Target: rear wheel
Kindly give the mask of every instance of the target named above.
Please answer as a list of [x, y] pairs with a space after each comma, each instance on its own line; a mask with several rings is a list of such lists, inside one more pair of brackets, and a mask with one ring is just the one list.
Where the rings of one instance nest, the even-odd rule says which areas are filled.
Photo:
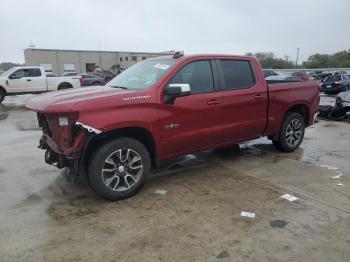
[[96, 86], [103, 85], [99, 82], [93, 82], [93, 85]]
[[120, 138], [105, 144], [94, 153], [91, 159], [88, 169], [88, 175], [90, 184], [97, 194], [105, 198], [112, 200], [121, 200], [132, 196], [141, 188], [150, 172], [151, 162], [149, 153], [143, 144], [136, 140], [129, 138]]
[[5, 91], [0, 88], [0, 103], [4, 100], [6, 95]]
[[273, 140], [273, 144], [278, 150], [286, 152], [291, 152], [297, 149], [303, 141], [305, 129], [305, 121], [302, 115], [293, 112], [287, 114], [281, 128], [279, 136], [277, 140]]
[[69, 84], [63, 84], [59, 86], [58, 89], [58, 90], [62, 90], [66, 89], [73, 88], [73, 86]]

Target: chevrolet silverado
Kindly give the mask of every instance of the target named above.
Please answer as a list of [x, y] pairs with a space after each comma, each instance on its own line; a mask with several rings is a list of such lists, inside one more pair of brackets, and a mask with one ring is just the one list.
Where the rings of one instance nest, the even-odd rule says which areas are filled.
[[90, 184], [97, 194], [107, 199], [118, 200], [132, 196], [139, 190], [152, 170], [157, 170], [162, 160], [200, 151], [228, 146], [266, 136], [270, 139], [278, 150], [290, 152], [298, 148], [303, 139], [305, 128], [313, 123], [319, 104], [319, 85], [316, 81], [292, 82], [281, 80], [272, 80], [267, 82], [258, 60], [253, 57], [228, 55], [194, 55], [184, 56], [178, 52], [173, 56], [153, 58], [140, 62], [121, 73], [103, 87], [81, 88], [39, 95], [30, 99], [27, 103], [27, 108], [37, 113], [38, 122], [43, 132], [39, 147], [45, 150], [45, 161], [60, 168], [67, 167], [75, 174], [86, 176]]

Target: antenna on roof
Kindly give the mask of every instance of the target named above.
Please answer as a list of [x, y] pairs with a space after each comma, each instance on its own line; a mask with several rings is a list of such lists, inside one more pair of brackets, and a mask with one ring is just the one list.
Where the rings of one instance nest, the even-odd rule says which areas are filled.
[[30, 43], [28, 47], [31, 48], [35, 48], [35, 46], [30, 39]]
[[176, 51], [173, 56], [174, 59], [180, 58], [180, 57], [184, 56], [184, 51]]

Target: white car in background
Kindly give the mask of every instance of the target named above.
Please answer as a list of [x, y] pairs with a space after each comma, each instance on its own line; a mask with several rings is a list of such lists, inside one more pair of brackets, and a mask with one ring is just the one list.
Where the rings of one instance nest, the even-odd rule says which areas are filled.
[[37, 93], [41, 93], [51, 91], [64, 89], [81, 87], [81, 76], [52, 77], [47, 77], [47, 76], [43, 67], [33, 66], [24, 66], [22, 67], [15, 67], [3, 73], [0, 77], [0, 103], [4, 100], [5, 96], [24, 94]]

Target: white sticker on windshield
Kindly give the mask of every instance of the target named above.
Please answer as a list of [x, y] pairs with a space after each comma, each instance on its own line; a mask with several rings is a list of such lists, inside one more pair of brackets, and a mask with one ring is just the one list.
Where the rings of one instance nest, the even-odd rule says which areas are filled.
[[170, 66], [166, 64], [157, 64], [152, 67], [158, 68], [164, 70], [168, 69]]

